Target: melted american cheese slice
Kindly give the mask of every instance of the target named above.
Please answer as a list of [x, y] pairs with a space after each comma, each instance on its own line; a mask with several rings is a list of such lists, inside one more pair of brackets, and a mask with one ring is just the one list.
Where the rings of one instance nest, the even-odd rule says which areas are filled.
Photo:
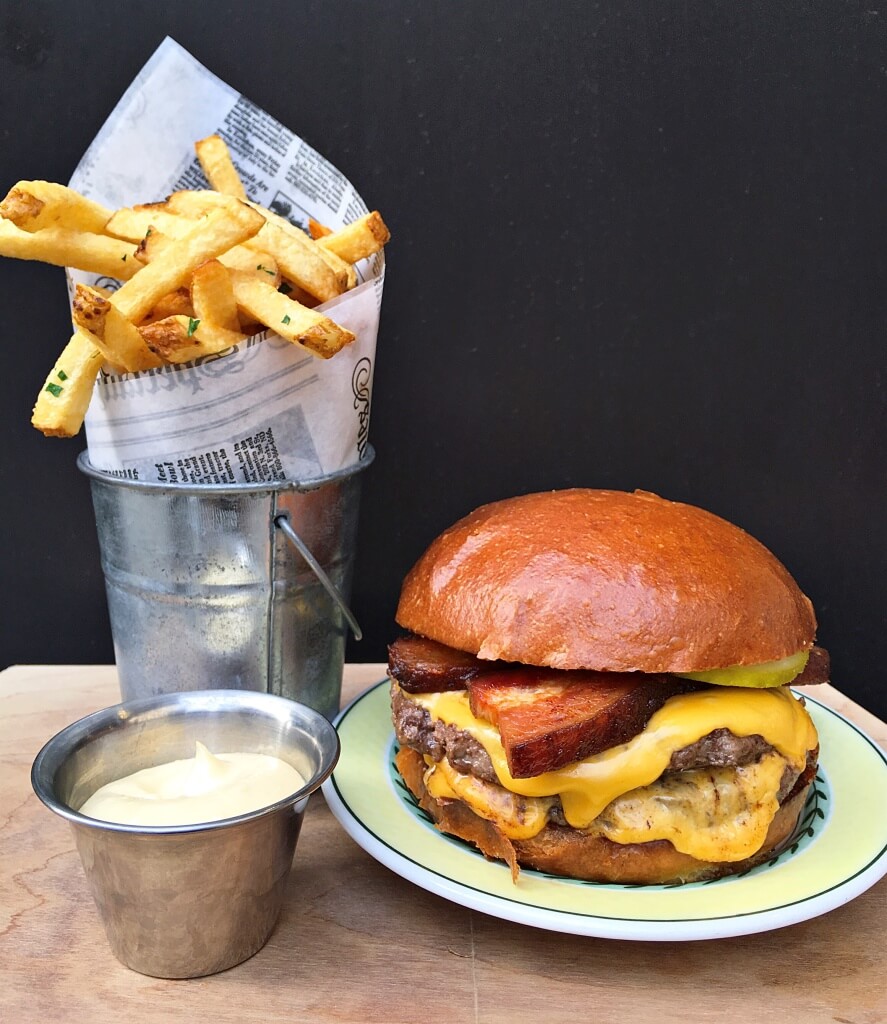
[[[817, 746], [817, 734], [808, 713], [786, 688], [763, 690], [721, 688], [673, 697], [651, 718], [645, 730], [629, 742], [554, 771], [528, 779], [514, 779], [510, 773], [496, 727], [472, 715], [465, 691], [404, 696], [426, 709], [433, 718], [470, 733], [487, 751], [501, 786], [512, 793], [529, 798], [560, 797], [567, 822], [575, 828], [596, 830], [623, 844], [668, 838], [676, 848], [704, 860], [738, 860], [758, 850], [778, 807], [776, 795], [786, 762], [799, 772], [804, 767], [807, 751]], [[669, 784], [657, 781], [666, 769], [673, 752], [691, 744], [718, 728], [726, 728], [739, 736], [762, 735], [778, 752], [747, 768], [721, 770], [721, 778], [714, 772], [681, 772], [682, 783], [697, 790], [692, 798], [679, 799], [662, 789]], [[528, 800], [518, 810], [472, 777], [461, 775], [444, 762], [426, 778], [433, 796], [460, 796], [480, 815], [496, 822], [510, 838], [526, 838], [544, 828], [548, 805], [532, 810]], [[610, 808], [611, 803], [631, 793], [635, 803], [622, 801]]]
[[734, 768], [720, 768], [668, 773], [652, 785], [631, 791], [613, 801], [603, 812], [596, 824], [601, 833], [613, 841], [624, 844], [645, 842], [654, 839], [667, 839], [681, 852], [690, 854], [700, 860], [717, 862], [741, 860], [754, 854], [764, 844], [770, 824], [779, 807], [777, 796], [786, 763], [780, 754], [771, 751], [755, 764]]
[[452, 767], [445, 758], [438, 763], [425, 756], [428, 767], [424, 777], [424, 782], [430, 794], [436, 798], [460, 798], [480, 816], [497, 823], [505, 835], [512, 839], [522, 839], [531, 838], [543, 829], [548, 821], [548, 812], [554, 802], [552, 798], [523, 797], [471, 775], [462, 774]]

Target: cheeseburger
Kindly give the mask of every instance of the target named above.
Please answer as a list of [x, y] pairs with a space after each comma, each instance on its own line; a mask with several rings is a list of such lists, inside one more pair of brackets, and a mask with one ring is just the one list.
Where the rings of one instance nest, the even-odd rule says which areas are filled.
[[828, 655], [814, 644], [816, 624], [812, 606], [782, 564], [750, 535], [709, 512], [647, 493], [578, 489], [527, 495], [482, 506], [436, 539], [405, 579], [396, 620], [408, 633], [389, 647], [393, 720], [399, 745], [397, 767], [414, 796], [442, 830], [475, 844], [485, 856], [506, 861], [516, 879], [520, 866], [597, 882], [644, 884], [700, 880], [742, 871], [771, 857], [792, 835], [816, 770], [819, 739], [804, 703], [785, 684], [827, 681]]

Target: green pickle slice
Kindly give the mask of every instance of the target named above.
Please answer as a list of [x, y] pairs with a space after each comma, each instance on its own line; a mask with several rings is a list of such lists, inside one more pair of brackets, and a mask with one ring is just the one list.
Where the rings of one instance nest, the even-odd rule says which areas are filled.
[[681, 677], [717, 685], [766, 688], [782, 686], [792, 681], [804, 670], [810, 653], [804, 650], [778, 660], [752, 665], [740, 665], [691, 673], [674, 673]]

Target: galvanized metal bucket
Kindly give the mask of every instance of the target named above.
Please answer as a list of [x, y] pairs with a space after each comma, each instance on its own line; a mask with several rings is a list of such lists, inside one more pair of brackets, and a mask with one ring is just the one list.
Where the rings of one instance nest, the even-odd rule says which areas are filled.
[[253, 484], [171, 485], [118, 478], [94, 469], [84, 451], [77, 464], [90, 479], [117, 666], [123, 700], [184, 691], [227, 688], [267, 692], [303, 702], [331, 719], [338, 710], [348, 627], [360, 638], [360, 629], [348, 608], [358, 517], [361, 472], [375, 457], [370, 447], [365, 458], [355, 467], [306, 481]]

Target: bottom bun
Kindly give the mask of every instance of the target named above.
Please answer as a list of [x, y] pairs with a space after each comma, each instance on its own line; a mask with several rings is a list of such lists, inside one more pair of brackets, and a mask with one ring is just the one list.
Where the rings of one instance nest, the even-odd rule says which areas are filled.
[[680, 852], [667, 840], [657, 840], [645, 843], [619, 844], [599, 835], [591, 835], [576, 829], [550, 824], [530, 840], [510, 840], [491, 822], [479, 816], [460, 800], [434, 798], [427, 792], [423, 779], [427, 766], [421, 754], [403, 746], [396, 756], [397, 768], [420, 805], [433, 819], [440, 830], [471, 842], [489, 859], [498, 859], [507, 862], [516, 881], [521, 866], [552, 874], [603, 883], [638, 884], [665, 884], [705, 880], [745, 871], [767, 860], [783, 846], [791, 836], [801, 813], [815, 772], [815, 762], [806, 769], [780, 807], [771, 823], [763, 845], [753, 856], [735, 862], [706, 862]]

